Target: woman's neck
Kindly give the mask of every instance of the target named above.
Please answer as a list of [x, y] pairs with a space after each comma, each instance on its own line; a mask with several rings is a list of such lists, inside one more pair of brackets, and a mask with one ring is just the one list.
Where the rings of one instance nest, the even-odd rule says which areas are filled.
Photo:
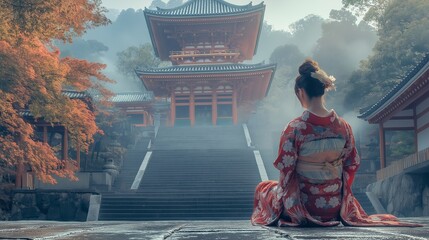
[[310, 112], [314, 113], [317, 115], [321, 116], [325, 116], [329, 115], [330, 111], [328, 111], [324, 105], [321, 97], [317, 97], [319, 98], [313, 98], [310, 102], [307, 108]]

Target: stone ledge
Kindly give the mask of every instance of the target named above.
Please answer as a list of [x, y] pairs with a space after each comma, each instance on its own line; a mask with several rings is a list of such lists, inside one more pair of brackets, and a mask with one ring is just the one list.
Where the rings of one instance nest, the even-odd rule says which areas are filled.
[[120, 222], [86, 222], [84, 223], [76, 222], [34, 221], [2, 222], [0, 225], [0, 238], [59, 239], [150, 239], [241, 239], [251, 240], [262, 239], [266, 240], [275, 239], [349, 239], [353, 240], [372, 239], [388, 240], [389, 239], [401, 240], [410, 239], [427, 239], [429, 231], [429, 218], [404, 218], [400, 220], [422, 223], [427, 226], [417, 228], [399, 227], [391, 228], [393, 227], [345, 227], [341, 226], [326, 228], [284, 228], [252, 226], [249, 221], [164, 221], [132, 222], [128, 221]]

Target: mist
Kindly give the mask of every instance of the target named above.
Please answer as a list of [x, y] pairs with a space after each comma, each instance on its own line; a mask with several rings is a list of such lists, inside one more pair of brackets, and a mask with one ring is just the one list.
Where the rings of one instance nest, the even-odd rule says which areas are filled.
[[[305, 16], [290, 25], [288, 30], [276, 30], [265, 21], [262, 27], [256, 54], [252, 60], [244, 63], [257, 63], [261, 62], [277, 64], [277, 70], [267, 98], [258, 104], [257, 110], [249, 122], [260, 127], [262, 132], [280, 132], [289, 121], [301, 114], [303, 110], [293, 91], [294, 81], [298, 73], [297, 69], [306, 57], [310, 57], [318, 61], [321, 67], [330, 74], [336, 77], [337, 91], [327, 93], [326, 100], [328, 109], [334, 108], [338, 114], [345, 117], [358, 132], [362, 125], [368, 125], [356, 118], [357, 109], [346, 109], [343, 104], [349, 79], [353, 72], [358, 69], [361, 60], [366, 59], [371, 52], [377, 39], [376, 31], [363, 22], [359, 22], [351, 13], [343, 10], [333, 10], [330, 17], [326, 18], [313, 14]], [[100, 62], [108, 65], [104, 72], [117, 83], [111, 84], [107, 87], [115, 92], [126, 92], [144, 88], [140, 80], [120, 73], [117, 67], [117, 54], [132, 46], [139, 46], [150, 42], [150, 38], [142, 9], [130, 9], [120, 11], [111, 9], [107, 15], [113, 21], [110, 25], [89, 30], [83, 37], [74, 40], [71, 46], [63, 45], [59, 47], [65, 55], [73, 55], [87, 60]], [[180, 0], [166, 2], [155, 0], [150, 3], [150, 9], [157, 6], [165, 8], [176, 7], [184, 2]], [[98, 51], [87, 51], [87, 55], [81, 54], [76, 50], [90, 43], [98, 45]], [[293, 54], [285, 50], [284, 46], [291, 46], [295, 49]], [[276, 56], [289, 56], [287, 60], [280, 57], [272, 58]], [[269, 133], [267, 136], [271, 142], [272, 137]]]

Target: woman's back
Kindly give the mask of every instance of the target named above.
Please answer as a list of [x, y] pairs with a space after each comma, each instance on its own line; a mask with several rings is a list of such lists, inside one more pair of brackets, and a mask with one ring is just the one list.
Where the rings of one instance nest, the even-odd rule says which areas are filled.
[[354, 196], [351, 190], [355, 175], [360, 165], [360, 159], [356, 149], [352, 130], [350, 126], [345, 120], [338, 116], [334, 110], [329, 111], [325, 108], [323, 96], [326, 90], [335, 89], [333, 77], [328, 75], [320, 69], [317, 63], [311, 60], [307, 60], [299, 68], [300, 75], [296, 79], [295, 92], [302, 105], [305, 109], [301, 116], [290, 121], [282, 133], [279, 146], [278, 156], [273, 164], [280, 172], [279, 181], [263, 181], [256, 187], [254, 203], [254, 209], [251, 219], [253, 224], [288, 226], [316, 225], [321, 226], [334, 226], [340, 224], [355, 226], [422, 226], [417, 224], [399, 222], [395, 216], [387, 214], [382, 214], [368, 216]]

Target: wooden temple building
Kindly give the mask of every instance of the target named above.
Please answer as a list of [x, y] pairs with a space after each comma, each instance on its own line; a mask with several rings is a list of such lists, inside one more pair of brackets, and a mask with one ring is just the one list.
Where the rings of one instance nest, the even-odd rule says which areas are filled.
[[153, 114], [154, 110], [154, 102], [155, 100], [152, 92], [124, 92], [122, 93], [118, 93], [110, 99], [110, 100], [116, 108], [119, 108], [122, 113], [126, 115], [130, 124], [137, 127], [142, 127], [153, 126], [154, 122], [154, 118]]
[[[58, 158], [66, 162], [66, 167], [77, 168], [79, 171], [81, 157], [79, 144], [73, 151], [70, 147], [69, 140], [69, 133], [65, 127], [60, 123], [50, 123], [43, 120], [43, 118], [35, 118], [29, 110], [23, 110], [19, 113], [25, 120], [35, 126], [35, 136], [37, 140], [48, 144], [53, 147]], [[17, 189], [34, 189], [34, 178], [31, 169], [26, 169], [23, 165], [17, 166], [15, 185]], [[91, 111], [93, 108], [93, 99], [88, 93], [79, 91], [63, 90], [62, 93], [67, 98], [80, 100], [86, 103]], [[70, 158], [70, 153], [72, 153], [73, 162], [69, 162]]]
[[152, 91], [157, 98], [169, 99], [170, 107], [166, 116], [166, 125], [173, 126], [217, 125], [236, 124], [246, 120], [254, 107], [255, 103], [265, 97], [269, 89], [275, 70], [276, 66], [271, 64], [242, 64], [243, 61], [252, 59], [256, 52], [265, 9], [265, 4], [239, 6], [228, 3], [222, 0], [190, 0], [181, 6], [171, 9], [144, 10], [144, 12], [155, 53], [162, 61], [171, 61], [172, 66], [167, 67], [136, 70], [137, 76], [141, 79], [147, 90]]
[[[392, 89], [381, 99], [373, 105], [361, 110], [359, 118], [366, 120], [370, 123], [379, 125], [380, 165], [380, 169], [377, 173], [377, 180], [383, 180], [401, 173], [420, 173], [429, 172], [429, 53], [415, 68]], [[398, 150], [410, 153], [405, 155], [398, 157]]]
[[[70, 148], [69, 137], [69, 133], [65, 127], [60, 123], [53, 124], [45, 122], [43, 118], [35, 119], [29, 110], [24, 110], [19, 113], [28, 122], [35, 126], [35, 136], [37, 140], [48, 144], [55, 149], [58, 158], [66, 162], [66, 166], [75, 168], [80, 171], [81, 159], [86, 154], [81, 152], [79, 146], [74, 149]], [[153, 110], [155, 100], [151, 92], [125, 92], [123, 93], [118, 93], [109, 100], [119, 111], [127, 117], [128, 123], [135, 127], [142, 127], [153, 126], [154, 122], [153, 116], [154, 108]], [[30, 169], [26, 169], [22, 166], [18, 166], [16, 174], [16, 188], [21, 189], [34, 189], [34, 177]], [[67, 90], [62, 90], [63, 95], [71, 99], [77, 99], [86, 103], [91, 110], [94, 108], [93, 103], [98, 98], [92, 96], [86, 92]]]

